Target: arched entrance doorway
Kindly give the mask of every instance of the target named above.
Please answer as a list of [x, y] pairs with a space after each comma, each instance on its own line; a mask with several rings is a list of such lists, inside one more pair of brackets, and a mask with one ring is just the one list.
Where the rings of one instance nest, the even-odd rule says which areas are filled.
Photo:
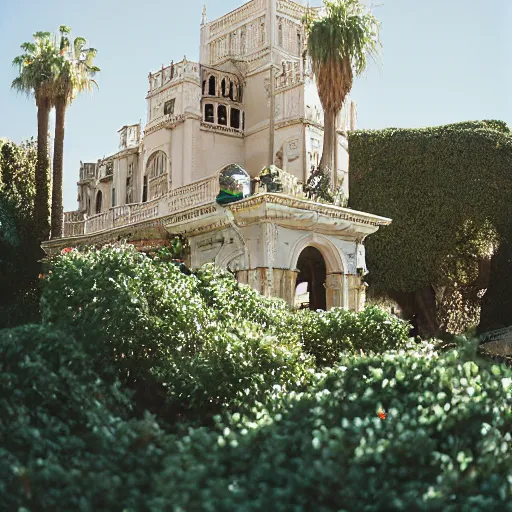
[[326, 290], [325, 286], [326, 278], [326, 266], [325, 261], [320, 251], [314, 247], [309, 246], [302, 251], [298, 259], [297, 266], [299, 273], [297, 277], [295, 298], [296, 306], [313, 310], [321, 309], [326, 311]]

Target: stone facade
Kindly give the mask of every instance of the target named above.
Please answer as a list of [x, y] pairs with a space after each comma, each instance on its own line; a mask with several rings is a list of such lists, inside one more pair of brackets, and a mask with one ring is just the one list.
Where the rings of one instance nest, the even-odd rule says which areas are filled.
[[[327, 308], [338, 306], [358, 310], [364, 305], [364, 288], [360, 277], [366, 272], [363, 239], [391, 220], [351, 210], [307, 201], [300, 190], [320, 157], [323, 133], [323, 112], [308, 61], [304, 58], [305, 36], [302, 20], [306, 7], [290, 0], [253, 0], [210, 23], [204, 10], [200, 30], [200, 62], [183, 59], [148, 75], [149, 89], [146, 99], [148, 115], [143, 134], [141, 125], [127, 125], [119, 130], [119, 148], [116, 153], [95, 163], [81, 163], [77, 211], [65, 213], [64, 238], [42, 244], [49, 255], [66, 246], [128, 239], [143, 247], [158, 244], [167, 236], [182, 234], [190, 240], [192, 268], [211, 261], [236, 273], [240, 281], [249, 284], [265, 295], [277, 295], [294, 305], [299, 256], [306, 247], [315, 247], [321, 255]], [[228, 164], [238, 164], [254, 179], [265, 165], [275, 164], [281, 171], [283, 187], [280, 193], [270, 193], [255, 183], [250, 197], [223, 207], [216, 203], [221, 172]], [[348, 199], [348, 157], [346, 131], [355, 127], [355, 105], [349, 99], [338, 120], [338, 178]]]

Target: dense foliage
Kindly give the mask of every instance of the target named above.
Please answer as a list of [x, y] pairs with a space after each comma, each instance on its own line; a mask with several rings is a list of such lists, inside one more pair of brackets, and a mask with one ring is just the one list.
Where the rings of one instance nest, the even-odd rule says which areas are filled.
[[186, 274], [163, 253], [150, 257], [122, 245], [84, 252], [68, 249], [52, 263], [51, 272], [43, 281], [42, 306], [45, 324], [0, 331], [0, 454], [4, 463], [0, 469], [0, 501], [6, 510], [156, 511], [274, 511], [512, 510], [511, 447], [512, 415], [512, 370], [478, 359], [469, 349], [440, 352], [405, 340], [409, 325], [372, 307], [359, 314], [336, 310], [327, 313], [290, 311], [282, 301], [263, 297], [211, 266]]
[[120, 509], [138, 511], [146, 510], [147, 494], [151, 481], [151, 471], [159, 472], [163, 452], [157, 444], [162, 434], [154, 418], [148, 415], [142, 420], [130, 419], [130, 400], [117, 383], [107, 384], [91, 369], [90, 358], [70, 335], [39, 325], [30, 325], [0, 332], [0, 489], [0, 500], [4, 511], [38, 510], [53, 511], [71, 510], [90, 511], [96, 510], [111, 511]]
[[[313, 365], [311, 357], [304, 354], [296, 337], [277, 337], [279, 316], [286, 318], [285, 302], [262, 298], [247, 286], [238, 285], [232, 278], [222, 274], [215, 276], [211, 269], [205, 268], [197, 276], [183, 274], [178, 267], [158, 257], [150, 258], [131, 247], [117, 246], [83, 253], [72, 251], [56, 261], [46, 281], [42, 301], [43, 321], [71, 332], [84, 346], [94, 360], [101, 374], [115, 367], [117, 377], [137, 391], [136, 401], [174, 420], [178, 416], [205, 417], [227, 404], [240, 404], [244, 396], [262, 397], [275, 385], [287, 383], [291, 386], [302, 386], [307, 382]], [[272, 318], [272, 310], [276, 310], [276, 319]], [[277, 325], [270, 329], [272, 321]]]
[[[418, 351], [392, 352], [382, 357], [349, 356], [338, 366], [321, 378], [305, 393], [277, 393], [267, 406], [256, 406], [252, 415], [242, 417], [237, 414], [218, 419], [217, 431], [192, 430], [178, 443], [178, 452], [167, 456], [164, 472], [158, 477], [158, 495], [162, 494], [174, 510], [258, 511], [269, 510], [279, 512], [315, 510], [321, 512], [344, 510], [371, 511], [402, 510], [448, 511], [465, 510], [512, 510], [511, 408], [512, 390], [512, 373], [497, 365], [491, 366], [464, 359], [461, 353], [453, 351], [441, 356], [428, 349]], [[377, 416], [381, 406], [385, 410], [386, 418]]]
[[35, 239], [35, 231], [33, 213], [34, 207], [35, 185], [34, 175], [37, 155], [35, 142], [31, 140], [19, 145], [9, 141], [0, 142], [0, 313], [0, 328], [11, 326], [38, 319], [38, 313], [36, 285], [40, 267], [37, 260], [43, 255]]
[[394, 294], [404, 308], [404, 303], [414, 301], [413, 309], [420, 310], [428, 316], [425, 331], [435, 334], [439, 331], [459, 332], [478, 322], [480, 300], [488, 285], [490, 259], [508, 229], [512, 212], [511, 194], [512, 190], [512, 139], [507, 125], [498, 121], [471, 122], [426, 129], [388, 129], [381, 131], [357, 131], [349, 135], [351, 166], [350, 207], [393, 218], [392, 225], [369, 237], [367, 244], [368, 264], [371, 272], [369, 279], [374, 289]]
[[318, 366], [331, 366], [337, 363], [343, 353], [354, 352], [375, 352], [380, 353], [405, 346], [407, 341], [410, 328], [408, 324], [376, 307], [368, 307], [359, 314], [341, 309], [334, 309], [327, 312], [315, 312], [304, 310], [297, 313], [295, 330], [300, 334], [300, 338], [306, 351], [314, 355]]

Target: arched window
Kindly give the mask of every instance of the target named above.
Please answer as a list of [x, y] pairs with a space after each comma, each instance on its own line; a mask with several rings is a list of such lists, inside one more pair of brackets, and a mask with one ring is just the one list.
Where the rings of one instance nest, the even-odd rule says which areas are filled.
[[149, 178], [149, 179], [157, 177], [165, 173], [166, 171], [167, 165], [167, 157], [163, 151], [157, 151], [151, 155], [146, 166], [146, 174]]
[[209, 79], [208, 94], [211, 96], [215, 96], [216, 94], [216, 80], [214, 76], [213, 75], [209, 77]]
[[235, 108], [231, 108], [230, 113], [230, 125], [232, 128], [239, 129], [240, 127], [240, 110]]
[[226, 95], [226, 80], [224, 77], [221, 82], [221, 93], [222, 97], [225, 97]]
[[232, 100], [234, 100], [234, 86], [233, 81], [230, 81], [229, 90], [229, 98]]
[[214, 123], [214, 108], [213, 104], [206, 104], [205, 107], [205, 116], [204, 118], [205, 122], [210, 123]]
[[95, 213], [98, 214], [100, 214], [102, 210], [102, 192], [100, 191], [97, 192], [96, 201], [96, 209]]
[[226, 106], [222, 105], [218, 105], [217, 117], [217, 121], [219, 125], [223, 125], [226, 126], [227, 124], [227, 111]]
[[297, 51], [299, 56], [301, 56], [302, 50], [302, 42], [301, 33], [299, 32], [297, 32], [297, 47], [298, 47]]

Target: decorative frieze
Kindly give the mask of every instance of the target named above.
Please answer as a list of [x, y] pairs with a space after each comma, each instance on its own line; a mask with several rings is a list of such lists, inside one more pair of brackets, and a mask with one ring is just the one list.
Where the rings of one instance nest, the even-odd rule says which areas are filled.
[[369, 214], [335, 206], [317, 203], [306, 199], [295, 198], [281, 194], [272, 194], [268, 193], [251, 197], [226, 206], [234, 213], [249, 209], [260, 205], [264, 203], [276, 204], [292, 208], [316, 212], [321, 215], [342, 220], [361, 225], [378, 226], [385, 226], [390, 224], [392, 220], [382, 217], [380, 217]]
[[212, 132], [220, 133], [225, 135], [229, 135], [238, 138], [243, 138], [243, 132], [239, 129], [237, 129], [225, 126], [203, 122], [201, 122], [201, 130]]
[[212, 38], [208, 44], [210, 65], [213, 65], [229, 57], [235, 57], [242, 58], [256, 49], [265, 45], [267, 40], [265, 16], [263, 15], [235, 28], [228, 33], [224, 33], [220, 36], [216, 38], [214, 33], [210, 32]]
[[213, 37], [224, 32], [233, 26], [239, 24], [255, 15], [259, 11], [265, 9], [265, 0], [253, 0], [248, 2], [239, 8], [234, 10], [227, 14], [208, 24], [209, 28], [210, 36]]
[[287, 0], [277, 0], [277, 12], [285, 15], [298, 21], [302, 22], [302, 20], [307, 11], [307, 7], [299, 4], [293, 1]]

